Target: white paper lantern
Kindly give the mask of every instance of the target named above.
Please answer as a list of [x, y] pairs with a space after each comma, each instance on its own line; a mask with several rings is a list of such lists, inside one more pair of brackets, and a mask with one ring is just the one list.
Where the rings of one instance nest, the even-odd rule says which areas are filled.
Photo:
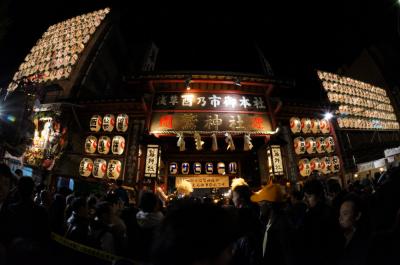
[[308, 154], [312, 154], [316, 152], [316, 141], [314, 137], [308, 137], [307, 139], [306, 137], [305, 143], [306, 151]]
[[237, 172], [237, 163], [235, 162], [230, 162], [229, 165], [229, 173], [234, 174], [238, 173]]
[[109, 132], [113, 131], [115, 124], [115, 116], [112, 114], [106, 114], [103, 119], [103, 122], [102, 127], [104, 131]]
[[331, 161], [330, 161], [331, 163], [330, 168], [332, 173], [336, 173], [340, 171], [340, 161], [338, 156], [333, 156], [332, 158], [331, 156]]
[[329, 174], [330, 172], [331, 165], [331, 161], [329, 157], [323, 157], [322, 159], [321, 157], [320, 164], [321, 168], [321, 172], [325, 174]]
[[107, 177], [110, 179], [118, 179], [120, 176], [122, 165], [120, 161], [118, 160], [110, 160], [107, 167]]
[[301, 128], [302, 132], [306, 134], [306, 133], [310, 133], [311, 131], [311, 120], [308, 118], [302, 118], [301, 121]]
[[323, 137], [318, 137], [316, 138], [316, 142], [317, 152], [320, 153], [324, 153], [326, 148], [325, 147], [325, 138]]
[[297, 117], [294, 117], [290, 118], [290, 128], [292, 132], [292, 133], [296, 134], [294, 133], [299, 133], [301, 130], [301, 122], [299, 118]]
[[310, 175], [311, 173], [310, 163], [308, 159], [302, 159], [298, 162], [298, 166], [299, 170], [301, 176], [305, 177]]
[[99, 115], [93, 115], [90, 120], [90, 130], [96, 132], [100, 131], [102, 124], [102, 117]]
[[80, 163], [79, 170], [79, 174], [82, 176], [86, 177], [90, 176], [91, 173], [93, 169], [93, 161], [89, 158], [83, 158]]
[[312, 173], [314, 170], [319, 171], [321, 170], [320, 159], [318, 158], [313, 158], [312, 160], [311, 158], [310, 165], [310, 169]]
[[324, 134], [328, 134], [330, 132], [330, 128], [329, 121], [325, 119], [321, 119], [320, 122], [320, 131]]
[[334, 152], [335, 148], [335, 145], [333, 137], [329, 136], [330, 137], [325, 138], [325, 144], [326, 152], [330, 153]]
[[206, 174], [213, 174], [213, 163], [211, 162], [207, 162], [205, 166], [205, 170]]
[[294, 149], [296, 154], [304, 154], [306, 150], [305, 149], [305, 141], [303, 137], [298, 137], [294, 139]]
[[311, 129], [312, 133], [316, 134], [320, 132], [320, 121], [317, 119], [311, 119]]
[[218, 162], [217, 167], [217, 172], [220, 174], [224, 175], [225, 173], [225, 164], [222, 162]]
[[189, 174], [190, 168], [189, 163], [185, 162], [181, 164], [181, 170], [182, 174]]
[[102, 136], [99, 138], [98, 145], [98, 152], [101, 154], [108, 154], [110, 150], [111, 142], [110, 138], [107, 136]]
[[92, 154], [96, 152], [97, 148], [97, 139], [96, 137], [91, 135], [92, 136], [88, 136], [85, 141], [85, 151], [86, 153], [90, 153]]
[[176, 162], [173, 162], [169, 164], [169, 174], [173, 175], [177, 174], [178, 170], [178, 166]]
[[129, 122], [129, 116], [126, 114], [119, 114], [117, 117], [116, 123], [116, 127], [117, 131], [122, 132], [126, 132], [128, 128]]
[[103, 178], [105, 175], [107, 171], [107, 165], [106, 160], [98, 158], [100, 159], [95, 159], [94, 163], [94, 167], [92, 173], [93, 177], [98, 178]]
[[119, 155], [123, 154], [125, 146], [125, 138], [121, 136], [114, 136], [112, 140], [112, 145], [111, 150], [113, 154], [115, 154]]
[[193, 165], [193, 170], [194, 174], [201, 174], [201, 163], [197, 162], [196, 161]]

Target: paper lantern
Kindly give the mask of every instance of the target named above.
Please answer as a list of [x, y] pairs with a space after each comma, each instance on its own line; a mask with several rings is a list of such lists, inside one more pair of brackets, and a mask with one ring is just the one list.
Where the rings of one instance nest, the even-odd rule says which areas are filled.
[[117, 117], [116, 123], [116, 127], [117, 131], [122, 132], [126, 132], [128, 128], [129, 120], [129, 116], [126, 114], [119, 114]]
[[325, 138], [323, 137], [318, 137], [316, 138], [316, 142], [317, 152], [320, 153], [324, 153], [325, 151]]
[[302, 118], [301, 121], [301, 129], [303, 133], [310, 133], [311, 131], [311, 120], [308, 118]]
[[318, 158], [313, 158], [312, 160], [311, 158], [310, 165], [310, 169], [312, 173], [314, 170], [319, 171], [321, 170], [320, 159]]
[[334, 152], [335, 148], [335, 145], [333, 137], [329, 136], [330, 137], [325, 138], [325, 146], [326, 152], [330, 153]]
[[298, 168], [301, 176], [305, 177], [310, 175], [311, 173], [310, 163], [308, 159], [301, 159], [298, 163]]
[[336, 173], [340, 171], [340, 161], [338, 156], [333, 156], [332, 158], [331, 156], [331, 159], [330, 163], [331, 161], [330, 169], [332, 173]]
[[115, 124], [115, 116], [112, 114], [106, 114], [103, 119], [103, 122], [102, 126], [103, 130], [107, 132], [111, 132], [114, 128]]
[[306, 151], [308, 154], [312, 154], [316, 152], [316, 141], [314, 137], [308, 137], [307, 139], [306, 137], [305, 144]]
[[206, 174], [213, 174], [213, 163], [209, 162], [207, 162], [205, 166], [205, 170]]
[[320, 162], [321, 172], [325, 174], [329, 174], [330, 172], [331, 165], [331, 161], [329, 157], [325, 157], [321, 158]]
[[121, 136], [114, 136], [112, 140], [112, 146], [111, 150], [113, 154], [115, 154], [119, 155], [123, 154], [125, 146], [125, 138]]
[[170, 175], [174, 175], [177, 174], [178, 170], [178, 166], [176, 162], [173, 162], [169, 164], [169, 173]]
[[299, 133], [301, 130], [301, 122], [299, 118], [297, 117], [294, 117], [290, 118], [290, 128], [292, 132], [292, 133], [296, 134], [294, 133]]
[[201, 174], [201, 163], [197, 162], [196, 161], [193, 165], [193, 168], [194, 174]]
[[94, 162], [94, 167], [92, 173], [93, 177], [98, 178], [103, 178], [105, 175], [107, 171], [107, 164], [105, 160], [103, 159], [96, 159]]
[[317, 119], [311, 119], [311, 132], [315, 134], [319, 133], [320, 131], [320, 121]]
[[320, 122], [320, 131], [324, 134], [328, 134], [330, 132], [330, 128], [329, 121], [325, 119], [321, 119]]
[[86, 153], [90, 153], [92, 154], [96, 152], [97, 146], [97, 139], [96, 137], [91, 135], [92, 136], [88, 136], [85, 141], [85, 151]]
[[110, 160], [107, 167], [107, 177], [110, 179], [118, 179], [120, 175], [122, 166], [121, 162], [118, 160]]
[[108, 154], [110, 150], [111, 142], [110, 138], [107, 136], [102, 136], [99, 138], [98, 145], [98, 152], [101, 154]]
[[296, 154], [304, 154], [305, 152], [305, 141], [303, 137], [298, 137], [294, 139], [294, 149]]
[[238, 173], [237, 172], [237, 163], [235, 162], [230, 162], [228, 166], [229, 168], [229, 173], [234, 174]]
[[218, 162], [217, 166], [217, 170], [218, 174], [220, 174], [224, 175], [225, 173], [225, 164], [222, 162]]
[[90, 120], [90, 130], [96, 132], [100, 131], [102, 124], [102, 117], [99, 115], [93, 115]]
[[93, 161], [89, 158], [83, 158], [80, 163], [79, 170], [79, 174], [82, 176], [86, 177], [90, 176], [91, 173], [93, 169]]
[[189, 168], [189, 163], [185, 162], [181, 164], [181, 170], [182, 174], [189, 174], [190, 166]]

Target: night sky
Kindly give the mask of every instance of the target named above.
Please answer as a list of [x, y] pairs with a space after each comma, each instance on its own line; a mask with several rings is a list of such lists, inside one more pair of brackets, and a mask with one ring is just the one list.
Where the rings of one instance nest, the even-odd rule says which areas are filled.
[[157, 1], [146, 1], [146, 5], [136, 5], [137, 1], [63, 0], [56, 1], [57, 4], [37, 1], [8, 0], [9, 6], [5, 13], [12, 23], [7, 29], [7, 33], [0, 41], [0, 86], [5, 86], [23, 59], [48, 26], [77, 15], [110, 6], [117, 12], [121, 12], [122, 31], [128, 43], [135, 43], [153, 39], [160, 49], [157, 70], [206, 70], [262, 73], [261, 65], [255, 49], [255, 42], [259, 45], [277, 76], [292, 79], [306, 87], [309, 74], [316, 68], [335, 72], [339, 67], [350, 64], [360, 53], [363, 49], [375, 45], [387, 45], [400, 51], [398, 27], [399, 5], [393, 0], [286, 1], [243, 1], [222, 3], [203, 1], [188, 1], [178, 4], [172, 4], [168, 0], [161, 4]]

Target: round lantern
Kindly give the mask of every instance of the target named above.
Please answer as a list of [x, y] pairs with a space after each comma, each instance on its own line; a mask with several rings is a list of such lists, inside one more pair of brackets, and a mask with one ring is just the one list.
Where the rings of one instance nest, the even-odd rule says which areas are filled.
[[117, 131], [122, 132], [126, 132], [128, 128], [129, 120], [129, 116], [126, 114], [119, 114], [117, 117], [116, 123], [116, 127]]
[[321, 119], [320, 122], [320, 131], [324, 134], [328, 134], [330, 131], [329, 121], [325, 119]]
[[301, 122], [299, 118], [297, 117], [294, 117], [290, 118], [290, 128], [292, 132], [292, 133], [296, 134], [294, 133], [299, 133], [301, 130]]
[[334, 152], [335, 148], [335, 145], [333, 137], [329, 136], [330, 137], [325, 138], [325, 148], [326, 152], [330, 153]]
[[111, 150], [113, 154], [121, 155], [124, 151], [125, 145], [125, 141], [124, 137], [120, 136], [114, 136], [112, 140], [112, 146]]
[[108, 154], [110, 150], [111, 142], [110, 138], [107, 136], [102, 136], [99, 138], [98, 145], [98, 152], [101, 154]]
[[329, 174], [330, 172], [331, 162], [329, 157], [324, 157], [322, 158], [321, 158], [320, 162], [321, 172], [325, 174]]
[[294, 149], [296, 154], [304, 154], [305, 152], [305, 141], [303, 137], [298, 137], [294, 139]]
[[339, 157], [337, 156], [333, 156], [332, 158], [331, 156], [331, 161], [330, 161], [331, 163], [330, 168], [332, 173], [336, 173], [340, 171], [340, 164]]
[[308, 154], [312, 154], [316, 152], [316, 142], [314, 137], [308, 137], [307, 139], [306, 137], [305, 144], [306, 151]]
[[178, 170], [178, 166], [176, 162], [173, 162], [169, 164], [169, 174], [173, 175], [177, 174]]
[[301, 129], [303, 133], [310, 133], [311, 131], [311, 120], [308, 118], [302, 118], [301, 121]]
[[213, 174], [213, 163], [211, 162], [207, 162], [205, 166], [205, 170], [206, 174]]
[[229, 173], [234, 174], [238, 173], [237, 172], [237, 163], [235, 162], [230, 162], [228, 168], [229, 166]]
[[118, 160], [110, 160], [107, 167], [107, 177], [110, 179], [118, 179], [120, 175], [122, 166], [121, 162]]
[[102, 127], [104, 131], [110, 132], [114, 129], [115, 123], [115, 116], [112, 114], [106, 114], [103, 119], [103, 122]]
[[193, 168], [194, 174], [201, 174], [201, 163], [197, 162], [196, 161], [193, 165]]
[[102, 124], [102, 117], [99, 115], [93, 115], [90, 120], [90, 130], [96, 132], [100, 131]]
[[181, 164], [181, 170], [182, 174], [189, 174], [190, 169], [189, 164], [190, 163], [185, 162]]
[[311, 130], [313, 134], [316, 134], [320, 132], [320, 121], [317, 119], [311, 119]]
[[220, 174], [224, 175], [225, 173], [225, 164], [222, 162], [218, 162], [217, 167], [218, 174]]
[[318, 153], [324, 153], [325, 151], [326, 146], [325, 145], [325, 138], [323, 137], [317, 137], [316, 140], [316, 148]]
[[91, 154], [95, 153], [95, 152], [97, 148], [97, 139], [96, 137], [91, 135], [92, 136], [88, 136], [85, 141], [85, 152], [87, 153], [91, 153]]
[[315, 171], [313, 170], [320, 171], [321, 168], [319, 167], [321, 166], [320, 163], [320, 159], [318, 158], [313, 158], [312, 160], [311, 158], [310, 164], [310, 168], [311, 172]]
[[105, 176], [107, 169], [107, 164], [105, 160], [103, 159], [96, 159], [94, 162], [94, 167], [92, 173], [93, 177], [98, 178], [103, 178]]
[[93, 161], [89, 158], [83, 158], [80, 163], [79, 172], [80, 175], [86, 177], [90, 176], [91, 173], [93, 169]]
[[310, 175], [311, 174], [311, 170], [310, 163], [308, 159], [302, 159], [298, 162], [298, 166], [299, 170], [301, 176], [305, 177]]

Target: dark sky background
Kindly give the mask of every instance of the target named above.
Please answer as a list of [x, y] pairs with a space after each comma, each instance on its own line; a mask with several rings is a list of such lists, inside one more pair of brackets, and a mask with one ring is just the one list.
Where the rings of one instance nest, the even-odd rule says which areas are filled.
[[122, 32], [129, 43], [153, 40], [160, 47], [158, 70], [211, 70], [262, 73], [262, 69], [253, 43], [258, 43], [277, 76], [291, 78], [301, 83], [306, 81], [311, 71], [316, 68], [334, 72], [341, 66], [350, 64], [361, 52], [372, 44], [385, 44], [400, 50], [398, 27], [399, 6], [395, 0], [282, 1], [222, 1], [187, 1], [177, 4], [166, 1], [146, 1], [146, 4], [138, 4], [134, 1], [123, 0], [117, 1], [93, 0], [60, 0], [49, 3], [42, 1], [1, 0], [10, 3], [5, 13], [11, 21], [6, 34], [0, 41], [0, 87], [6, 85], [21, 62], [35, 43], [49, 26], [74, 16], [108, 6], [121, 13]]

